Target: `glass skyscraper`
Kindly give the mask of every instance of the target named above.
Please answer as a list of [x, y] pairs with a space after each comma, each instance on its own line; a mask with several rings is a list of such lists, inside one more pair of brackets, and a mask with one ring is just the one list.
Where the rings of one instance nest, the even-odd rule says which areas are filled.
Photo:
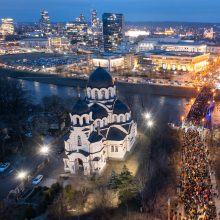
[[123, 38], [123, 28], [124, 18], [123, 14], [108, 13], [104, 13], [102, 16], [103, 26], [103, 31], [104, 47], [104, 51], [107, 52], [114, 52], [116, 51], [118, 46], [122, 40]]

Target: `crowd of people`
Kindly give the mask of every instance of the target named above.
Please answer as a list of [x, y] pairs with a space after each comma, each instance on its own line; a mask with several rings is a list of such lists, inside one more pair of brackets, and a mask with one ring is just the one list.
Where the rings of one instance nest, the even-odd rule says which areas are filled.
[[207, 86], [205, 86], [197, 97], [195, 101], [195, 102], [191, 108], [187, 117], [187, 120], [193, 123], [193, 125], [201, 125], [202, 122], [206, 122], [204, 121], [203, 121], [205, 117], [209, 106], [208, 102], [213, 99], [213, 94], [211, 88]]
[[188, 219], [194, 220], [203, 219], [208, 220], [212, 220], [216, 219], [216, 209], [214, 201], [214, 197], [213, 188], [211, 182], [209, 166], [209, 152], [207, 146], [202, 142], [199, 132], [190, 129], [186, 132], [184, 132], [184, 142], [182, 148], [182, 165], [180, 185], [180, 197], [184, 205], [185, 213]]

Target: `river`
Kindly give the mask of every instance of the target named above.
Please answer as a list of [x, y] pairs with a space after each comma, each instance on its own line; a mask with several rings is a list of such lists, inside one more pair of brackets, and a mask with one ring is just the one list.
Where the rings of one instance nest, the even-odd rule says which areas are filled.
[[[189, 99], [183, 98], [178, 98], [161, 96], [153, 95], [147, 95], [146, 93], [143, 95], [139, 93], [132, 92], [127, 93], [123, 89], [123, 93], [118, 91], [118, 97], [126, 103], [132, 110], [134, 118], [139, 122], [143, 119], [142, 115], [146, 112], [151, 112], [152, 115], [155, 121], [155, 123], [158, 122], [158, 124], [163, 123], [171, 122], [178, 123], [182, 115], [186, 115], [190, 107], [189, 103]], [[78, 96], [78, 92], [82, 98], [85, 93], [85, 89], [78, 89], [75, 87], [59, 86], [51, 84], [40, 83], [35, 81], [30, 81], [19, 79], [19, 81], [24, 89], [28, 91], [31, 96], [32, 100], [36, 103], [40, 103], [41, 99], [45, 96], [57, 95], [64, 98], [69, 98], [73, 99], [73, 104]]]

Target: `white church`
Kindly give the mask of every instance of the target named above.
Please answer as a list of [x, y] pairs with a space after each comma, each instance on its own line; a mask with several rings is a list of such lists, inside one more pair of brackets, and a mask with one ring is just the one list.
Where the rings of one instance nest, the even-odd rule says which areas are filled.
[[102, 172], [105, 167], [108, 160], [111, 159], [115, 159], [122, 160], [127, 152], [129, 152], [134, 144], [137, 132], [137, 124], [132, 120], [131, 111], [128, 106], [118, 99], [116, 95], [116, 88], [112, 77], [105, 69], [98, 67], [90, 76], [87, 84], [86, 93], [86, 99], [79, 99], [74, 106], [70, 114], [71, 122], [71, 126], [69, 134], [64, 140], [65, 144], [64, 170], [73, 174], [81, 174], [88, 175], [96, 173], [98, 174]]

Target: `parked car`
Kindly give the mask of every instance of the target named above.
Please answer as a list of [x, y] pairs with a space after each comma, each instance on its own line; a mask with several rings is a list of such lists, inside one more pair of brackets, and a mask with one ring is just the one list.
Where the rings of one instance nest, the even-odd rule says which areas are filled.
[[8, 162], [4, 163], [0, 163], [0, 172], [4, 172], [10, 165], [10, 163]]
[[43, 175], [39, 175], [37, 176], [32, 180], [32, 184], [35, 185], [39, 184], [43, 178]]

